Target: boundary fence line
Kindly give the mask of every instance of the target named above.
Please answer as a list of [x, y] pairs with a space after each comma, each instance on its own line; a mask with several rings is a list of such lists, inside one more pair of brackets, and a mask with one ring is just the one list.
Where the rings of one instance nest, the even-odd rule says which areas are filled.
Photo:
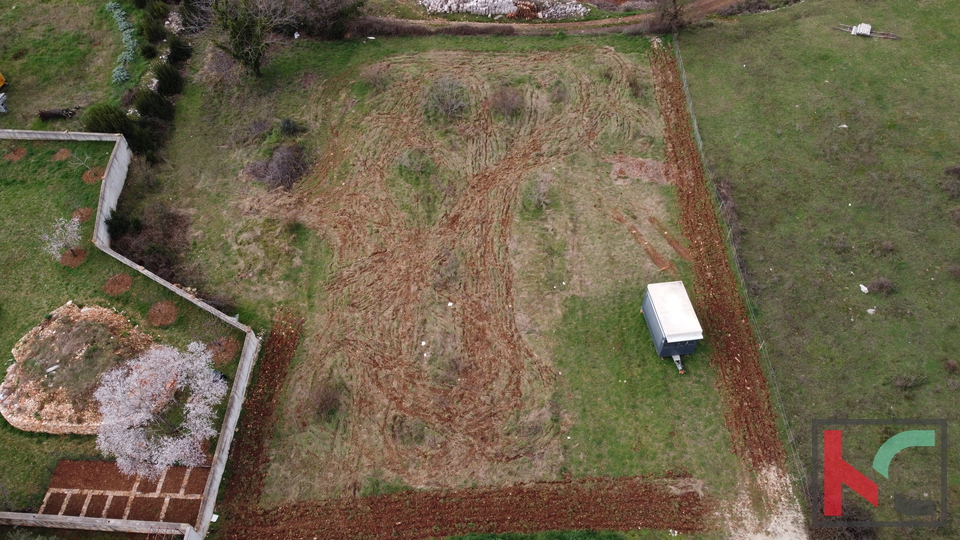
[[0, 512], [0, 523], [5, 524], [123, 532], [145, 533], [170, 531], [167, 534], [184, 534], [184, 540], [199, 540], [205, 537], [209, 529], [214, 507], [253, 366], [261, 344], [259, 339], [250, 327], [239, 322], [238, 317], [230, 317], [189, 293], [111, 249], [106, 219], [115, 209], [124, 185], [132, 155], [123, 135], [79, 132], [59, 132], [0, 129], [0, 139], [62, 141], [101, 141], [114, 143], [101, 186], [92, 241], [98, 249], [225, 323], [243, 332], [245, 336], [239, 364], [229, 398], [196, 524], [185, 524], [32, 514], [28, 513]]
[[[782, 399], [782, 393], [777, 379], [776, 372], [768, 353], [763, 347], [765, 343], [754, 307], [748, 293], [747, 282], [738, 263], [741, 259], [737, 247], [729, 241], [730, 235], [727, 230], [727, 248], [733, 256], [732, 265], [735, 271], [746, 305], [752, 329], [759, 343], [759, 350], [766, 369], [768, 382], [772, 386], [777, 410], [786, 431], [788, 452], [792, 459], [796, 473], [800, 475], [796, 479], [804, 493], [808, 493], [808, 482], [799, 452], [793, 442], [796, 438], [795, 432], [786, 415]], [[723, 200], [719, 197], [710, 171], [706, 165], [705, 153], [696, 117], [679, 46], [679, 36], [675, 33], [672, 40], [694, 134], [708, 186], [713, 196], [720, 223], [726, 227], [726, 222], [722, 217]]]

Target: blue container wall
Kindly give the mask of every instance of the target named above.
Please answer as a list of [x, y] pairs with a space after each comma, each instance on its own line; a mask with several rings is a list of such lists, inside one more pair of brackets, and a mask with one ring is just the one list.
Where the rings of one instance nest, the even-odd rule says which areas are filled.
[[643, 314], [659, 357], [669, 357], [675, 355], [688, 355], [694, 353], [697, 342], [696, 340], [671, 343], [668, 343], [663, 333], [655, 314], [649, 294], [645, 294], [642, 304]]

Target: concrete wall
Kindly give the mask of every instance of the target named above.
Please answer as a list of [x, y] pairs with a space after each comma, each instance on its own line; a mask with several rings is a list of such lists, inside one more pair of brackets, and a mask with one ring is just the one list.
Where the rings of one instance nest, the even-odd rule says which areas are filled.
[[8, 525], [89, 530], [112, 532], [124, 532], [164, 534], [183, 534], [185, 540], [198, 539], [197, 533], [190, 525], [182, 524], [159, 522], [80, 517], [6, 512], [0, 512], [0, 523]]
[[227, 460], [253, 366], [259, 351], [260, 341], [250, 327], [215, 309], [205, 302], [111, 249], [106, 220], [115, 209], [124, 185], [132, 155], [123, 136], [111, 134], [55, 132], [18, 130], [0, 130], [0, 139], [75, 141], [110, 141], [115, 143], [102, 183], [92, 241], [100, 250], [225, 323], [246, 333], [240, 361], [228, 401], [195, 529], [187, 524], [161, 524], [146, 522], [0, 512], [0, 524], [29, 525], [51, 527], [134, 532], [152, 532], [156, 529], [144, 530], [143, 526], [176, 528], [188, 540], [198, 540], [207, 534]]

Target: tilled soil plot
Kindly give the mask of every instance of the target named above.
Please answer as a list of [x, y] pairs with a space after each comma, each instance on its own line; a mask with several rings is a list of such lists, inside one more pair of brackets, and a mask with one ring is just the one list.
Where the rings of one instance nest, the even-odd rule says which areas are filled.
[[266, 512], [248, 515], [241, 523], [232, 527], [224, 537], [234, 539], [393, 538], [414, 540], [472, 533], [537, 532], [547, 530], [631, 530], [639, 528], [672, 529], [682, 533], [701, 532], [710, 528], [711, 502], [686, 485], [683, 478], [668, 477], [664, 479], [634, 478], [601, 478], [551, 483], [541, 483], [494, 490], [474, 489], [440, 492], [410, 492], [353, 500], [338, 500], [282, 506]]
[[747, 316], [747, 310], [728, 261], [722, 228], [719, 222], [692, 131], [680, 74], [671, 50], [659, 44], [651, 49], [650, 58], [655, 82], [656, 96], [664, 120], [668, 178], [677, 186], [681, 230], [690, 243], [693, 259], [695, 300], [698, 314], [714, 349], [709, 361], [717, 374], [717, 387], [725, 406], [726, 424], [731, 433], [734, 450], [744, 463], [758, 470], [771, 466], [784, 469], [785, 451], [779, 437], [767, 383], [761, 367], [759, 349]]

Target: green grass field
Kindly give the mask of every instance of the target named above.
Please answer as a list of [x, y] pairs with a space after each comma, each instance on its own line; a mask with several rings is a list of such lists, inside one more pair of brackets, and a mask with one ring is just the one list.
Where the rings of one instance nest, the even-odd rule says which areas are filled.
[[[947, 0], [916, 3], [885, 1], [843, 3], [811, 0], [776, 12], [748, 16], [682, 34], [680, 43], [711, 176], [728, 178], [742, 227], [741, 253], [747, 265], [752, 304], [783, 405], [790, 446], [804, 466], [794, 474], [808, 475], [812, 418], [946, 418], [954, 431], [960, 418], [960, 378], [946, 363], [960, 359], [960, 281], [949, 268], [960, 263], [960, 201], [944, 191], [945, 169], [960, 162], [960, 39], [954, 30], [960, 22], [960, 12]], [[895, 463], [901, 469], [893, 481], [902, 491], [921, 498], [925, 490], [909, 481], [922, 475], [924, 458], [920, 453]], [[845, 442], [861, 471], [869, 470], [869, 457], [890, 433], [881, 431]], [[832, 29], [838, 22], [852, 25], [869, 21], [875, 30], [900, 34], [899, 41], [856, 37]], [[949, 450], [949, 504], [960, 502], [960, 449], [953, 443]], [[957, 525], [941, 529], [881, 533], [884, 538], [954, 538]], [[876, 287], [866, 295], [859, 290], [885, 277], [895, 289], [886, 295]], [[876, 518], [891, 519], [891, 508], [882, 503]], [[890, 484], [881, 484], [881, 498], [890, 496]]]
[[[96, 208], [100, 184], [89, 185], [80, 180], [85, 168], [71, 158], [63, 161], [50, 161], [57, 149], [66, 148], [90, 166], [104, 166], [112, 149], [112, 143], [81, 143], [35, 142], [2, 140], [0, 144], [0, 155], [5, 155], [16, 147], [26, 148], [26, 156], [14, 163], [0, 159], [0, 224], [5, 232], [0, 248], [0, 348], [7, 355], [15, 343], [50, 312], [70, 300], [79, 305], [97, 305], [117, 309], [161, 343], [182, 347], [193, 341], [208, 342], [223, 334], [242, 339], [240, 334], [142, 276], [136, 275], [129, 291], [115, 297], [106, 296], [101, 289], [110, 276], [122, 272], [134, 274], [132, 270], [95, 248], [92, 243], [93, 219], [81, 225], [82, 247], [87, 253], [86, 259], [76, 270], [63, 266], [44, 253], [40, 236], [49, 230], [58, 218], [70, 219], [72, 212], [82, 207]], [[24, 510], [38, 506], [53, 468], [60, 458], [97, 458], [93, 437], [61, 436], [28, 433], [13, 428], [5, 421], [0, 421], [0, 498], [0, 504], [6, 509]], [[151, 327], [146, 320], [147, 311], [157, 301], [174, 300], [179, 312], [178, 319], [172, 326], [162, 329]], [[236, 365], [224, 368], [228, 376]]]

